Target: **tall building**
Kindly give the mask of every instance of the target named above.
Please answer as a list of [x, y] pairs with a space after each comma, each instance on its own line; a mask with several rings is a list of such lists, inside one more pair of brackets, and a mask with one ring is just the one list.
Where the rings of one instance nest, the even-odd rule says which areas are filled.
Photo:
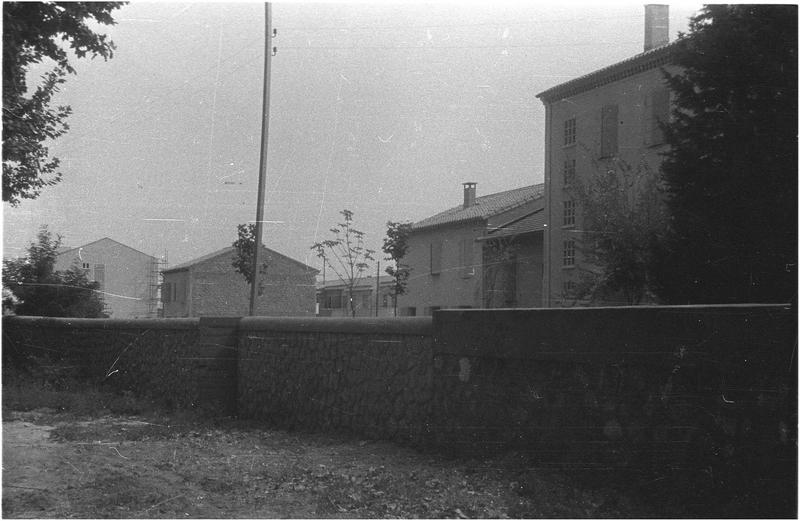
[[666, 84], [663, 71], [676, 72], [678, 68], [670, 63], [674, 45], [669, 43], [668, 5], [646, 5], [645, 10], [645, 39], [643, 53], [553, 87], [537, 95], [545, 106], [545, 174], [546, 226], [544, 234], [544, 307], [574, 305], [582, 271], [591, 269], [581, 251], [582, 247], [591, 247], [584, 226], [583, 212], [575, 190], [576, 185], [591, 179], [597, 172], [626, 165], [633, 170], [657, 175], [666, 146], [660, 123], [668, 120], [670, 112], [670, 92]]

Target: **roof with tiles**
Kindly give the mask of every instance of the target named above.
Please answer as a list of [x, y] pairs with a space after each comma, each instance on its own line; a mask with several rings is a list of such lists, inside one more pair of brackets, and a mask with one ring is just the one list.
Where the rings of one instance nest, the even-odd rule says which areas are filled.
[[474, 204], [466, 208], [462, 205], [454, 207], [417, 222], [411, 226], [414, 231], [440, 226], [476, 220], [485, 219], [521, 205], [530, 201], [543, 197], [544, 191], [544, 184], [538, 184], [492, 194], [475, 198]]
[[675, 50], [685, 40], [679, 39], [672, 42], [649, 50], [624, 60], [555, 86], [540, 93], [536, 97], [547, 103], [558, 101], [631, 76], [654, 68], [663, 66], [669, 63]]
[[522, 217], [496, 227], [488, 231], [487, 238], [489, 239], [510, 236], [516, 236], [524, 234], [543, 231], [545, 227], [545, 222], [546, 216], [543, 208], [540, 208]]
[[[192, 267], [200, 264], [208, 260], [224, 255], [232, 254], [235, 249], [233, 246], [229, 246], [194, 259], [163, 270], [163, 273], [167, 273], [186, 270]], [[285, 259], [297, 265], [318, 274], [318, 270], [301, 262], [279, 253], [266, 247], [262, 246], [263, 250], [268, 253]]]

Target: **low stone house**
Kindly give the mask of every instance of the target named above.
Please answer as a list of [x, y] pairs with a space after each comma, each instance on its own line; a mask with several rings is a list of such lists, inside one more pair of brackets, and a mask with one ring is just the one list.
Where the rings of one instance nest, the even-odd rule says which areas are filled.
[[[249, 315], [250, 288], [243, 276], [234, 269], [235, 248], [227, 247], [163, 271], [163, 284], [161, 292], [165, 317], [236, 316]], [[315, 280], [318, 270], [268, 248], [264, 247], [262, 257], [268, 265], [263, 282], [263, 293], [257, 297], [255, 314], [261, 316], [315, 316]]]
[[[354, 289], [353, 298], [357, 317], [377, 317], [394, 316], [394, 302], [391, 293], [394, 281], [393, 277], [385, 276], [379, 276], [377, 283], [375, 277], [370, 276], [360, 279]], [[318, 316], [343, 317], [352, 316], [349, 303], [349, 295], [346, 284], [338, 279], [320, 282], [317, 287]], [[376, 299], [376, 285], [378, 293]]]

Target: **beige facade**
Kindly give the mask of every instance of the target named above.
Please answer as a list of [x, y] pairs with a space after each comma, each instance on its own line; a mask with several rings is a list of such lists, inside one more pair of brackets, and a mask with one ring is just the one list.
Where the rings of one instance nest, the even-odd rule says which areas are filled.
[[[375, 277], [368, 276], [359, 280], [353, 291], [353, 299], [356, 317], [387, 317], [394, 316], [394, 304], [392, 294], [391, 296], [394, 278], [387, 276], [380, 276], [377, 283]], [[350, 296], [346, 286], [340, 279], [328, 280], [317, 285], [317, 315], [329, 317], [349, 317], [353, 315], [349, 302]], [[378, 293], [376, 298], [376, 285]]]
[[[163, 271], [162, 301], [165, 317], [238, 316], [249, 315], [250, 287], [240, 273], [236, 272], [232, 264], [235, 257], [234, 247], [228, 247]], [[268, 265], [263, 283], [263, 294], [257, 297], [256, 316], [313, 316], [315, 312], [315, 277], [318, 270], [265, 247], [263, 257]]]
[[[582, 212], [575, 188], [605, 169], [629, 168], [636, 174], [657, 175], [666, 148], [659, 121], [668, 121], [670, 109], [670, 94], [665, 82], [663, 70], [674, 72], [676, 68], [670, 64], [672, 46], [667, 43], [662, 29], [660, 45], [646, 42], [646, 51], [632, 58], [554, 87], [538, 95], [546, 108], [545, 167], [546, 230], [544, 234], [544, 306], [551, 307], [576, 305], [574, 291], [584, 270], [591, 271], [581, 253], [581, 249], [591, 247], [590, 238], [584, 231]], [[648, 6], [648, 23], [652, 22], [650, 7], [663, 8], [667, 6]]]
[[543, 185], [536, 185], [476, 198], [474, 183], [465, 183], [464, 204], [413, 224], [408, 243], [408, 251], [403, 261], [411, 270], [405, 294], [398, 298], [398, 315], [429, 315], [437, 309], [454, 308], [517, 307], [537, 307], [541, 306], [542, 264]]
[[139, 251], [109, 238], [104, 238], [82, 246], [63, 250], [57, 254], [55, 270], [64, 271], [75, 265], [86, 272], [87, 279], [98, 282], [105, 306], [105, 311], [113, 318], [136, 318], [155, 317], [157, 309], [158, 267], [156, 258]]

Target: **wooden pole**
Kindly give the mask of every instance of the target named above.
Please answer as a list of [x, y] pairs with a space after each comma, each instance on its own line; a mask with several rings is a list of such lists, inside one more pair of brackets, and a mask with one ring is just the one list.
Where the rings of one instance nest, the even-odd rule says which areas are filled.
[[264, 76], [262, 110], [262, 136], [260, 154], [260, 162], [257, 201], [255, 237], [255, 249], [253, 257], [252, 278], [249, 312], [250, 316], [255, 316], [257, 292], [259, 276], [259, 268], [262, 243], [264, 202], [265, 192], [265, 181], [267, 166], [268, 136], [269, 130], [269, 119], [270, 75], [272, 51], [271, 40], [272, 36], [271, 21], [271, 3], [267, 2], [265, 6], [265, 15]]

